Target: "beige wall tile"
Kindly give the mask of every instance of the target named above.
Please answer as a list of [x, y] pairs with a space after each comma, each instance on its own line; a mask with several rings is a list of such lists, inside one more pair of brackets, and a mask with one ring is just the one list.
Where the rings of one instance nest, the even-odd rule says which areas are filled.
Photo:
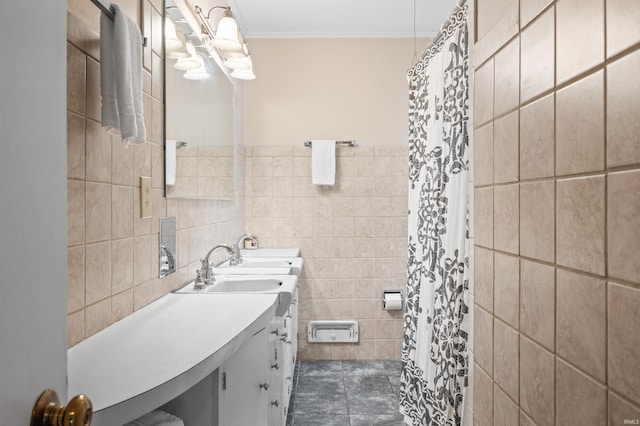
[[70, 313], [83, 309], [85, 305], [85, 250], [84, 246], [78, 246], [68, 248], [67, 267], [67, 312]]
[[67, 180], [67, 221], [68, 225], [67, 232], [67, 242], [69, 245], [81, 243], [85, 241], [85, 184], [83, 181]]
[[520, 0], [520, 10], [521, 28], [526, 25], [554, 0]]
[[482, 189], [476, 189], [474, 198], [475, 206], [475, 220], [475, 238], [476, 244], [489, 248], [493, 248], [494, 244], [494, 188], [484, 188]]
[[555, 345], [555, 272], [553, 267], [548, 266], [524, 260], [521, 261], [520, 271], [521, 275], [521, 298], [520, 327], [521, 331], [541, 344], [552, 350]]
[[[478, 102], [476, 91], [474, 144], [475, 216], [470, 232], [476, 239], [476, 258], [472, 260], [475, 279], [474, 309], [495, 308], [493, 386], [491, 416], [474, 415], [475, 424], [518, 424], [517, 420], [506, 420], [501, 406], [510, 401], [520, 410], [519, 426], [563, 425], [571, 423], [616, 425], [640, 417], [640, 370], [632, 360], [640, 358], [640, 343], [632, 330], [640, 326], [636, 307], [639, 301], [640, 267], [632, 254], [640, 250], [640, 197], [640, 173], [636, 170], [640, 164], [640, 85], [636, 77], [640, 64], [640, 6], [631, 0], [521, 0], [517, 2], [520, 33], [509, 33], [510, 23], [518, 21], [510, 16], [510, 5], [491, 15], [492, 28], [487, 28], [487, 17], [479, 16], [501, 3], [479, 0], [476, 5], [480, 28], [474, 48], [475, 63], [480, 65], [475, 76], [487, 93], [485, 99], [493, 95], [493, 115], [487, 114], [487, 103]], [[499, 333], [511, 327], [503, 322], [504, 293], [504, 260], [511, 254], [520, 255], [520, 369], [519, 397], [509, 399], [499, 370], [506, 364], [499, 359], [509, 349]], [[514, 166], [511, 155], [500, 159], [500, 124], [519, 105], [519, 156]], [[520, 186], [517, 197], [519, 221], [509, 222], [505, 199], [510, 182]], [[512, 89], [513, 54], [519, 61], [519, 101]], [[519, 237], [518, 251], [508, 250], [508, 238], [515, 232]], [[491, 163], [498, 174], [488, 178], [482, 167]], [[485, 391], [473, 390], [475, 401], [490, 398]], [[499, 175], [520, 169], [514, 178]], [[495, 271], [495, 288], [486, 286], [488, 275], [492, 284]], [[482, 82], [492, 73], [491, 86]], [[481, 215], [491, 210], [491, 221]], [[478, 250], [493, 247], [497, 253]], [[510, 100], [520, 104], [511, 108]]]
[[525, 337], [520, 338], [520, 403], [523, 410], [540, 426], [554, 425], [555, 409], [555, 363], [553, 354]]
[[476, 368], [477, 364], [474, 367], [474, 382], [473, 386], [474, 392], [474, 410], [473, 414], [475, 423], [479, 426], [489, 426], [493, 425], [493, 381], [480, 368]]
[[67, 108], [72, 111], [83, 115], [85, 114], [86, 100], [86, 55], [71, 44], [67, 42]]
[[134, 285], [140, 284], [152, 278], [151, 265], [154, 259], [153, 252], [153, 243], [156, 237], [152, 235], [153, 236], [134, 237]]
[[608, 383], [615, 390], [622, 393], [636, 403], [640, 404], [640, 365], [637, 360], [640, 359], [640, 335], [636, 332], [640, 327], [640, 290], [619, 285], [609, 282], [608, 291], [608, 310], [609, 314], [608, 333], [608, 370], [609, 374]]
[[134, 257], [133, 246], [133, 239], [131, 238], [120, 240], [112, 241], [111, 260], [111, 285], [112, 293], [116, 294], [122, 291], [132, 288], [133, 284], [133, 276], [134, 266], [133, 261]]
[[615, 425], [624, 424], [624, 420], [635, 419], [640, 419], [640, 408], [631, 404], [628, 402], [623, 400], [618, 396], [611, 392], [609, 394], [609, 425]]
[[521, 101], [526, 101], [554, 87], [555, 51], [554, 8], [550, 8], [536, 19], [533, 23], [522, 32], [520, 41], [521, 45], [521, 58], [520, 91]]
[[474, 361], [488, 374], [493, 378], [493, 365], [494, 361], [493, 348], [493, 342], [494, 324], [493, 316], [477, 306], [474, 312]]
[[557, 409], [556, 425], [577, 424], [588, 426], [606, 425], [607, 401], [606, 388], [561, 360], [557, 358], [556, 367], [556, 379], [557, 385], [556, 404]]
[[559, 269], [557, 273], [557, 311], [556, 315], [557, 353], [565, 358], [576, 366], [587, 372], [601, 381], [605, 383], [606, 373], [605, 355], [606, 351], [606, 295], [605, 282], [591, 277]]
[[133, 290], [131, 289], [124, 292], [117, 294], [112, 297], [112, 321], [114, 322], [119, 320], [125, 317], [133, 312]]
[[555, 181], [544, 181], [540, 182], [524, 183], [520, 185], [520, 253], [524, 256], [549, 262], [554, 262], [555, 258]]
[[145, 176], [150, 177], [152, 168], [151, 163], [151, 145], [148, 141], [143, 144], [136, 145], [129, 147], [129, 150], [133, 150], [134, 160], [134, 172], [133, 176], [134, 180], [134, 185], [139, 186], [139, 176]]
[[607, 247], [608, 267], [609, 276], [640, 283], [640, 263], [635, 255], [640, 251], [640, 171], [635, 170], [608, 174], [607, 217], [607, 239], [608, 243]]
[[126, 185], [134, 185], [139, 183], [134, 181], [134, 149], [126, 148], [122, 143], [120, 137], [112, 137], [112, 149], [111, 180], [113, 184]]
[[[640, 82], [635, 77], [640, 66], [640, 51], [636, 51], [607, 66], [607, 102], [606, 106], [607, 132], [607, 166], [611, 167], [637, 163], [640, 163], [640, 122], [636, 119], [640, 113]], [[626, 1], [628, 8], [639, 8], [637, 4], [631, 5]], [[609, 0], [608, 4], [623, 2], [619, 0], [613, 2]]]
[[556, 227], [557, 231], [556, 246], [557, 263], [566, 266], [604, 276], [605, 270], [604, 245], [605, 221], [605, 176], [592, 176], [572, 179], [558, 180], [556, 186]]
[[640, 4], [634, 0], [606, 0], [607, 38], [607, 56], [610, 57], [640, 41], [640, 28], [637, 24], [640, 17]]
[[551, 94], [521, 109], [520, 114], [520, 179], [527, 179], [547, 177], [555, 175], [555, 108], [554, 95]]
[[494, 70], [493, 59], [475, 70], [474, 79], [474, 127], [478, 127], [490, 121], [493, 117], [494, 99], [494, 88], [493, 84], [494, 80]]
[[494, 309], [495, 315], [516, 328], [519, 326], [519, 295], [520, 291], [519, 282], [520, 278], [519, 259], [513, 256], [509, 256], [499, 253], [495, 253], [494, 259], [495, 263], [495, 305]]
[[556, 65], [557, 83], [561, 83], [603, 62], [604, 58], [604, 2], [597, 0], [563, 0], [556, 3], [556, 49], [557, 61]]
[[86, 230], [85, 234], [87, 243], [107, 240], [111, 238], [111, 186], [108, 184], [100, 184], [87, 182], [85, 188], [85, 210]]
[[513, 0], [495, 0], [493, 1], [481, 0], [477, 2], [477, 16], [478, 20], [477, 24], [478, 38], [482, 38], [487, 32], [489, 32], [505, 13], [505, 9], [510, 6]]
[[515, 330], [500, 321], [494, 321], [494, 380], [511, 398], [517, 401], [519, 397], [519, 333]]
[[504, 183], [517, 181], [519, 177], [519, 140], [518, 136], [519, 132], [519, 115], [517, 111], [494, 121], [494, 127], [493, 162], [494, 166], [493, 175], [495, 183]]
[[111, 296], [111, 242], [86, 245], [85, 270], [86, 277], [85, 292], [85, 300], [86, 305], [92, 304]]
[[101, 127], [100, 123], [86, 120], [86, 179], [92, 181], [111, 182], [111, 140], [109, 134]]
[[111, 230], [112, 238], [116, 239], [129, 237], [133, 237], [134, 195], [133, 197], [134, 187], [116, 186], [112, 186], [111, 192], [112, 198], [112, 212], [111, 217], [112, 221]]
[[95, 304], [88, 306], [85, 310], [85, 337], [89, 337], [105, 328], [111, 324], [111, 298], [107, 298]]
[[519, 107], [519, 77], [520, 73], [519, 64], [520, 60], [519, 56], [520, 50], [519, 38], [516, 38], [508, 44], [499, 52], [495, 55], [494, 112], [495, 117]]
[[520, 425], [523, 426], [537, 426], [534, 421], [521, 410], [520, 413]]
[[86, 117], [92, 120], [101, 121], [101, 109], [100, 74], [100, 64], [95, 60], [87, 56], [86, 65]]
[[604, 166], [604, 127], [604, 72], [597, 72], [557, 92], [556, 99], [556, 174], [561, 175], [602, 170]]
[[[512, 185], [500, 186], [494, 188], [494, 224], [499, 224], [499, 226], [494, 226], [494, 248], [515, 254], [519, 254], [519, 184]], [[476, 223], [476, 240], [478, 240], [479, 228], [481, 224]]]
[[482, 306], [490, 312], [494, 311], [494, 252], [477, 246], [476, 245], [474, 255], [474, 288], [475, 302]]
[[474, 61], [478, 64], [484, 63], [489, 57], [518, 33], [519, 25], [519, 6], [517, 1], [512, 1], [509, 5], [498, 13], [500, 17], [492, 28], [484, 35], [480, 37], [474, 47]]
[[77, 311], [79, 312], [72, 313], [67, 316], [67, 343], [69, 347], [73, 346], [81, 341], [85, 338], [85, 311], [83, 310]]
[[473, 161], [474, 183], [477, 185], [485, 185], [493, 183], [493, 163], [494, 159], [493, 140], [493, 123], [490, 123], [476, 130], [474, 134], [474, 156]]
[[518, 406], [496, 385], [494, 385], [494, 419], [493, 426], [512, 426], [518, 424], [519, 413]]
[[85, 122], [84, 117], [68, 111], [67, 116], [67, 176], [70, 178], [76, 178], [83, 179], [85, 176]]

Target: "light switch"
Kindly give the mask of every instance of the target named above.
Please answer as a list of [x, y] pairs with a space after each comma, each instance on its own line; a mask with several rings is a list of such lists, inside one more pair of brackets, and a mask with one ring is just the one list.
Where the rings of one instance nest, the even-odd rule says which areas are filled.
[[151, 177], [144, 177], [140, 176], [140, 218], [147, 218], [151, 217]]

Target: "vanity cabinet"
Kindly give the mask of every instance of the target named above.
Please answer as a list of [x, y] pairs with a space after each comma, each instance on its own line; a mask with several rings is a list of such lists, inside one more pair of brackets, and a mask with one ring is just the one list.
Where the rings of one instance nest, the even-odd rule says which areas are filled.
[[257, 333], [221, 366], [218, 374], [219, 398], [218, 425], [227, 426], [265, 426], [269, 425], [269, 401], [272, 381], [270, 376], [268, 363], [269, 357], [269, 341], [267, 328], [264, 328]]
[[218, 426], [284, 426], [286, 422], [290, 397], [292, 392], [297, 349], [298, 289], [297, 284], [288, 310], [284, 315], [272, 317], [267, 327], [259, 331], [222, 365], [218, 373]]

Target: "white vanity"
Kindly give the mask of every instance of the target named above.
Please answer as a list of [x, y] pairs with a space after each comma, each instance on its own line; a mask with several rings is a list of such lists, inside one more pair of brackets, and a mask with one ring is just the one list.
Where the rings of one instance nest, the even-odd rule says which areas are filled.
[[167, 295], [69, 349], [68, 354], [68, 391], [69, 395], [86, 394], [92, 399], [94, 409], [93, 426], [121, 425], [157, 408], [161, 408], [183, 419], [186, 424], [231, 426], [284, 426], [291, 392], [297, 345], [297, 276], [292, 276], [295, 282], [286, 311], [282, 311], [282, 297], [276, 292], [209, 292], [205, 295], [192, 293]]

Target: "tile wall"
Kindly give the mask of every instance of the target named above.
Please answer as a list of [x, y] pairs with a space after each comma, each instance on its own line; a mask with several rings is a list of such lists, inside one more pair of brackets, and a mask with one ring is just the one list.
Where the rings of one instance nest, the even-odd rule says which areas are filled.
[[[381, 293], [383, 289], [404, 289], [406, 272], [408, 148], [400, 146], [337, 147], [336, 186], [314, 186], [311, 182], [311, 148], [297, 147], [246, 147], [246, 230], [258, 236], [263, 247], [301, 247], [305, 263], [300, 282], [299, 358], [304, 359], [341, 360], [356, 359], [400, 359], [403, 311], [385, 311], [381, 309]], [[307, 343], [307, 325], [309, 320], [353, 320], [359, 322], [360, 342], [356, 344], [329, 344]]]
[[640, 82], [640, 2], [627, 0], [477, 0], [477, 42], [475, 46], [475, 314], [474, 424], [479, 425], [620, 425], [640, 422], [640, 164]]
[[[144, 34], [150, 40], [143, 52], [144, 105], [147, 140], [144, 144], [125, 149], [119, 137], [107, 134], [100, 126], [100, 91], [99, 10], [88, 0], [67, 0], [67, 59], [68, 115], [68, 345], [72, 346], [188, 281], [193, 275], [199, 260], [214, 243], [234, 241], [243, 231], [243, 200], [239, 199], [239, 207], [228, 201], [169, 200], [163, 197], [162, 96], [162, 77], [161, 0], [129, 0], [118, 2], [129, 16], [137, 19]], [[178, 236], [178, 272], [164, 279], [158, 279], [158, 217], [177, 216]], [[140, 219], [139, 176], [152, 177], [152, 218]]]

